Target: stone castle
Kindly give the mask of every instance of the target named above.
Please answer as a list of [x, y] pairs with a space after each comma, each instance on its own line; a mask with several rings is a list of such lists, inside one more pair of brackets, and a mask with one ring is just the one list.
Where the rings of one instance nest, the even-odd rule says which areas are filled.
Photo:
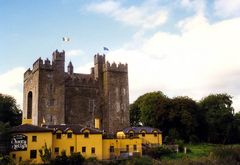
[[105, 55], [100, 55], [98, 54], [94, 56], [94, 67], [91, 68], [91, 74], [86, 74], [74, 73], [74, 67], [70, 61], [67, 68], [67, 72], [65, 72], [65, 51], [59, 53], [57, 49], [52, 55], [52, 62], [47, 59], [43, 61], [40, 57], [33, 65], [33, 68], [27, 70], [24, 74], [24, 87], [23, 110], [23, 118], [28, 119], [32, 119], [32, 124], [36, 125], [49, 124], [80, 124], [91, 127], [97, 127], [110, 133], [115, 132], [119, 129], [129, 126], [129, 99], [128, 76], [128, 68], [127, 64], [118, 64], [106, 62]]

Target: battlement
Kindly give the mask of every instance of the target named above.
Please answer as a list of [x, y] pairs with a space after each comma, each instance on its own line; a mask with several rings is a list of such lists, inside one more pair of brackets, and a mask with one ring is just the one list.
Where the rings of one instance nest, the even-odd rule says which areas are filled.
[[43, 63], [43, 60], [40, 58], [36, 60], [33, 64], [33, 71], [34, 71], [42, 67]]
[[105, 64], [105, 54], [101, 55], [97, 54], [95, 55], [94, 56], [94, 65], [97, 64]]
[[65, 61], [65, 51], [64, 50], [61, 52], [60, 52], [57, 50], [53, 52], [52, 56], [52, 60], [53, 62], [56, 61]]
[[128, 65], [126, 64], [121, 64], [123, 63], [116, 64], [114, 61], [111, 65], [107, 60], [106, 64], [104, 64], [104, 69], [102, 70], [107, 71], [122, 72], [126, 72], [127, 74], [128, 70]]
[[25, 70], [24, 77], [24, 81], [32, 74], [32, 70], [29, 68], [26, 72]]

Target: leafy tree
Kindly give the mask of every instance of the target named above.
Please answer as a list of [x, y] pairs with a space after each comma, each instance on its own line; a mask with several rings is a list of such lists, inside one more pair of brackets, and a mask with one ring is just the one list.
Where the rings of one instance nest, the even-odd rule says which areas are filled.
[[206, 130], [208, 139], [207, 141], [213, 143], [226, 143], [229, 141], [229, 137], [232, 129], [232, 124], [234, 120], [234, 110], [232, 106], [232, 98], [230, 95], [226, 94], [212, 94], [200, 100], [200, 105], [202, 110], [205, 115], [208, 127], [207, 126], [208, 130]]
[[130, 105], [130, 125], [133, 126], [138, 126], [140, 122], [141, 114], [140, 108], [138, 103], [136, 102], [134, 102], [134, 103]]
[[[171, 100], [171, 109], [169, 113], [169, 117], [170, 125], [171, 129], [168, 131], [175, 130], [175, 135], [180, 134], [178, 138], [182, 139], [187, 142], [192, 141], [193, 136], [195, 140], [195, 142], [197, 138], [200, 119], [199, 118], [201, 115], [198, 104], [193, 100], [190, 98], [186, 96], [182, 97], [176, 97]], [[169, 132], [170, 135], [173, 132]]]
[[42, 147], [44, 148], [39, 150], [40, 156], [42, 160], [44, 163], [45, 164], [46, 164], [50, 163], [51, 157], [51, 149], [49, 148], [47, 148], [47, 144], [45, 143], [44, 147]]
[[16, 126], [21, 124], [22, 115], [21, 111], [17, 105], [16, 106], [16, 101], [13, 97], [6, 95], [0, 94], [0, 120], [2, 123], [6, 123], [9, 122], [10, 126]]

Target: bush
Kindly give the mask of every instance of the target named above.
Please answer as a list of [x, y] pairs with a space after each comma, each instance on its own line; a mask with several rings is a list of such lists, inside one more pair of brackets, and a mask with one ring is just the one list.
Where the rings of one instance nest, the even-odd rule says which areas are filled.
[[52, 160], [50, 164], [59, 165], [81, 165], [83, 164], [85, 160], [83, 156], [78, 152], [79, 153], [73, 153], [68, 157], [65, 152], [62, 152], [61, 156], [57, 156], [54, 160]]
[[15, 164], [13, 160], [10, 156], [6, 155], [7, 156], [0, 157], [0, 164], [3, 165], [14, 165]]
[[140, 158], [134, 158], [126, 162], [126, 165], [152, 165], [153, 163], [153, 161], [150, 157], [144, 156]]
[[159, 146], [161, 147], [151, 148], [147, 149], [146, 151], [146, 155], [148, 155], [155, 159], [159, 159], [163, 156], [169, 155], [175, 152], [174, 151], [174, 150], [167, 148], [163, 146]]
[[238, 146], [236, 147], [221, 147], [214, 149], [211, 155], [213, 159], [215, 159], [219, 162], [227, 163], [232, 164], [239, 164], [240, 162], [240, 147]]

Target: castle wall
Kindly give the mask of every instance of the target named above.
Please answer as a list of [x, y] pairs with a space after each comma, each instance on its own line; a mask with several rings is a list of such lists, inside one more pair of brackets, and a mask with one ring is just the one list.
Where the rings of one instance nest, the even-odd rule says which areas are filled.
[[108, 132], [115, 132], [120, 129], [122, 129], [125, 127], [129, 126], [129, 99], [128, 78], [127, 65], [119, 64], [120, 65], [116, 65], [114, 62], [111, 66], [108, 62], [104, 66], [103, 75], [104, 93], [105, 105], [105, 109], [103, 113], [104, 118], [103, 125], [104, 129]]
[[83, 85], [79, 83], [78, 85], [76, 84], [73, 86], [69, 85], [71, 84], [66, 84], [66, 92], [65, 90], [66, 98], [66, 112], [65, 110], [66, 118], [66, 123], [69, 124], [78, 124], [80, 123], [87, 126], [94, 127], [94, 121], [96, 117], [100, 118], [101, 117], [102, 118], [99, 105], [99, 95], [97, 86], [93, 86]]
[[49, 124], [81, 124], [87, 126], [94, 127], [96, 118], [100, 123], [100, 129], [104, 129], [108, 132], [115, 132], [119, 129], [129, 126], [129, 100], [128, 77], [128, 69], [126, 64], [120, 64], [116, 65], [115, 63], [112, 64], [104, 62], [106, 57], [98, 54], [94, 56], [94, 66], [91, 70], [91, 74], [78, 74], [74, 73], [72, 63], [69, 63], [68, 68], [68, 72], [65, 72], [64, 68], [65, 64], [65, 53], [56, 51], [52, 54], [52, 63], [48, 60], [43, 61], [39, 58], [33, 65], [33, 70], [28, 70], [24, 75], [24, 109], [23, 114], [24, 118], [27, 118], [28, 92], [32, 91], [33, 95], [32, 121], [34, 125]]
[[[38, 59], [34, 64], [33, 66], [33, 70], [28, 69], [25, 73], [24, 75], [23, 100], [23, 119], [27, 119], [32, 119], [32, 124], [37, 125], [38, 123], [39, 101], [39, 69], [42, 61], [40, 60], [42, 59]], [[29, 103], [28, 95], [31, 91], [32, 93], [32, 103], [31, 107], [32, 107], [31, 113], [31, 117], [29, 118], [28, 115], [28, 101]]]

